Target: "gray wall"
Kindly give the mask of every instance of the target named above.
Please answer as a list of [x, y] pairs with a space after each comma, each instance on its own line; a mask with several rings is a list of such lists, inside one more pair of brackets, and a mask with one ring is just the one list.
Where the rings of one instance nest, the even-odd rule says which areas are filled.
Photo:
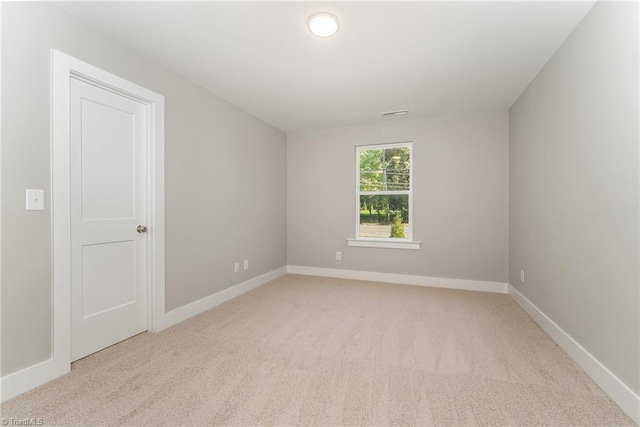
[[[510, 282], [553, 320], [637, 393], [640, 389], [640, 351], [639, 202], [638, 15], [637, 4], [598, 2], [510, 110]], [[520, 268], [526, 271], [525, 284], [520, 283]]]
[[[340, 128], [288, 134], [288, 264], [295, 265], [465, 279], [506, 282], [508, 265], [508, 119], [506, 111], [492, 114], [419, 120], [391, 120], [384, 124]], [[355, 237], [355, 146], [403, 141], [413, 140], [414, 170], [414, 240], [422, 241], [421, 250], [411, 250], [347, 247], [346, 239]], [[343, 251], [343, 261], [335, 261], [335, 251]]]
[[[49, 107], [50, 48], [55, 48], [164, 95], [166, 105], [166, 307], [170, 310], [286, 264], [286, 135], [195, 85], [72, 19], [53, 6], [41, 3], [2, 3], [2, 272], [2, 376], [49, 358], [51, 330], [51, 227], [49, 201], [50, 191], [50, 111]], [[26, 188], [46, 189], [47, 207], [44, 212], [28, 212], [24, 210]], [[247, 272], [233, 273], [233, 263], [249, 257], [251, 269]]]

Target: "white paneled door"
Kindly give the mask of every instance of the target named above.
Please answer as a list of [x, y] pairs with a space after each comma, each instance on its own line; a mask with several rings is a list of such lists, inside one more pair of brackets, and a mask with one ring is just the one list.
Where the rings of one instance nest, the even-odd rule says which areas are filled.
[[71, 218], [71, 361], [77, 360], [148, 329], [147, 279], [148, 275], [147, 248], [148, 241], [147, 224], [147, 176], [148, 110], [147, 106], [121, 94], [72, 78], [70, 88], [70, 150]]

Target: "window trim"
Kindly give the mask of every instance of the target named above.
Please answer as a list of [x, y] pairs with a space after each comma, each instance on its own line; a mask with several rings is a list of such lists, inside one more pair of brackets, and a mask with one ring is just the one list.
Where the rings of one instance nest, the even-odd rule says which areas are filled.
[[[356, 211], [355, 220], [355, 239], [347, 239], [348, 246], [369, 247], [404, 249], [420, 249], [420, 242], [413, 240], [413, 161], [414, 154], [413, 147], [413, 141], [401, 141], [397, 142], [369, 145], [359, 145], [355, 147], [355, 207]], [[394, 191], [360, 192], [360, 152], [381, 149], [397, 148], [399, 147], [408, 147], [410, 152], [410, 165], [409, 190]], [[409, 237], [405, 238], [369, 238], [360, 236], [360, 197], [363, 195], [408, 195], [408, 209], [409, 227], [408, 231]]]
[[393, 239], [389, 238], [385, 239], [365, 238], [358, 239], [347, 239], [347, 245], [351, 247], [366, 247], [377, 248], [400, 249], [413, 249], [415, 250], [420, 249], [421, 243], [420, 241], [412, 241], [405, 239]]

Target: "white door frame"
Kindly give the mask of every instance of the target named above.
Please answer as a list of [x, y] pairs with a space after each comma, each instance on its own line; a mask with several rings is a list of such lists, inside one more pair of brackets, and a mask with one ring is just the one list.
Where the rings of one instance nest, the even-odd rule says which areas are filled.
[[71, 282], [70, 165], [70, 79], [74, 78], [145, 104], [148, 110], [148, 184], [148, 240], [148, 330], [152, 332], [162, 330], [165, 311], [164, 223], [164, 97], [160, 95], [56, 50], [52, 49], [51, 140], [51, 175], [53, 292], [52, 299], [52, 360], [60, 374], [70, 371], [71, 355], [70, 351], [71, 343]]

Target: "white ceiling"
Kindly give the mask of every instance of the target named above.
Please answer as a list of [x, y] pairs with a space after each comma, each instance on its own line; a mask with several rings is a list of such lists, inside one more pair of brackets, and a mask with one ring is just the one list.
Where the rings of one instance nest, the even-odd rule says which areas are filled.
[[[56, 3], [59, 7], [172, 70], [258, 117], [287, 132], [368, 123], [398, 118], [381, 118], [380, 112], [399, 109], [410, 109], [410, 118], [508, 109], [589, 10], [594, 2], [390, 2], [73, 2]], [[343, 26], [336, 36], [325, 40], [311, 35], [305, 25], [306, 18], [316, 11], [330, 11], [339, 17]]]

